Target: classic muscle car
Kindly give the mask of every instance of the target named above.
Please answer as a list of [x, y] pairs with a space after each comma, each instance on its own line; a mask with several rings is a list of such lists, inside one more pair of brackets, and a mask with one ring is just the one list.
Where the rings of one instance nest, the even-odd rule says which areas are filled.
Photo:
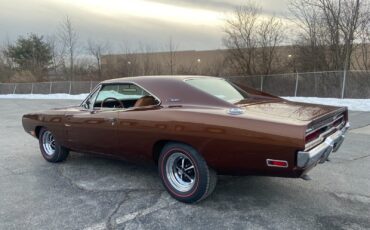
[[42, 156], [49, 162], [60, 162], [65, 160], [71, 150], [85, 153], [100, 154], [138, 163], [153, 163], [157, 165], [160, 177], [166, 190], [177, 200], [189, 203], [200, 201], [212, 193], [217, 181], [217, 174], [240, 175], [256, 175], [299, 178], [306, 178], [307, 172], [320, 163], [324, 163], [332, 152], [337, 151], [344, 139], [344, 135], [349, 126], [347, 108], [291, 102], [247, 87], [242, 84], [234, 83], [222, 78], [199, 76], [149, 76], [115, 79], [101, 82], [79, 106], [55, 109], [23, 115], [23, 126], [26, 132], [38, 138]]

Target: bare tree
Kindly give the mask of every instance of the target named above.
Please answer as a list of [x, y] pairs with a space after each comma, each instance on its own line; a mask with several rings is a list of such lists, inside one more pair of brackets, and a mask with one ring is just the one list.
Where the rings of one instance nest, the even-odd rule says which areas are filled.
[[87, 49], [90, 54], [95, 58], [98, 71], [98, 76], [100, 80], [102, 77], [102, 66], [101, 62], [102, 54], [107, 52], [108, 48], [108, 43], [99, 42], [89, 39]]
[[363, 62], [359, 68], [362, 69], [368, 70], [369, 64], [368, 56], [370, 39], [370, 2], [367, 0], [361, 1], [347, 1], [344, 3], [345, 7], [345, 15], [353, 15], [340, 23], [343, 31], [344, 31], [347, 51], [346, 64], [350, 69], [352, 61], [351, 55], [359, 46]]
[[259, 16], [261, 9], [259, 6], [252, 2], [248, 2], [247, 4], [236, 9], [231, 17], [225, 21], [226, 24], [224, 30], [226, 36], [223, 41], [224, 45], [229, 49], [229, 56], [228, 60], [234, 69], [239, 69], [238, 73], [246, 75], [250, 75], [255, 73], [255, 66], [254, 59], [257, 46], [256, 37], [256, 26]]
[[[331, 69], [336, 70], [341, 69], [345, 71], [349, 70], [351, 67], [352, 56], [354, 48], [354, 44], [358, 36], [361, 24], [369, 18], [368, 0], [290, 0], [290, 9], [301, 28], [301, 35], [308, 35], [310, 41], [312, 46], [319, 48], [318, 50], [324, 51], [325, 59], [318, 57], [314, 51], [311, 60], [320, 60], [319, 64], [327, 61], [327, 70]], [[307, 45], [303, 43], [302, 46]]]
[[233, 13], [225, 22], [225, 26], [224, 31], [226, 35], [223, 41], [224, 45], [229, 49], [229, 55], [227, 60], [232, 67], [232, 69], [237, 69], [236, 74], [250, 75], [260, 73], [271, 73], [273, 70], [273, 62], [276, 56], [276, 47], [282, 43], [284, 36], [284, 31], [282, 22], [273, 16], [266, 19], [261, 14], [262, 9], [259, 5], [252, 1], [248, 1], [245, 5], [237, 8]]
[[261, 73], [267, 75], [271, 73], [273, 67], [272, 64], [276, 57], [276, 48], [283, 42], [284, 36], [284, 30], [282, 21], [274, 17], [262, 21], [259, 26], [258, 31], [258, 42], [260, 49], [260, 61], [259, 59]]
[[141, 55], [140, 61], [142, 72], [141, 70], [143, 76], [155, 74], [156, 66], [156, 58], [154, 58], [153, 53], [153, 48], [149, 45], [145, 45], [141, 43], [139, 45], [139, 51]]
[[311, 4], [312, 1], [308, 0], [291, 0], [289, 5], [289, 9], [293, 16], [292, 20], [296, 25], [300, 29], [296, 30], [297, 32], [297, 38], [296, 45], [295, 54], [293, 58], [302, 71], [308, 71], [327, 70], [324, 36], [326, 33], [326, 29], [324, 25], [324, 20], [321, 12], [316, 9], [318, 8]]
[[358, 35], [359, 39], [359, 43], [356, 46], [356, 52], [355, 59], [353, 65], [356, 65], [357, 69], [370, 70], [370, 21], [370, 17], [366, 20], [362, 21], [360, 30], [359, 31]]
[[77, 32], [72, 24], [72, 22], [68, 15], [65, 19], [61, 24], [60, 27], [59, 36], [60, 40], [64, 43], [64, 45], [66, 48], [66, 52], [68, 55], [69, 59], [70, 71], [69, 69], [70, 75], [70, 80], [73, 80], [74, 76], [74, 67], [76, 54], [76, 50], [78, 41], [78, 36]]
[[55, 74], [57, 75], [58, 71], [58, 67], [59, 69], [62, 65], [63, 67], [65, 62], [64, 59], [65, 49], [65, 45], [64, 43], [60, 43], [59, 44], [58, 39], [55, 35], [51, 35], [46, 38], [47, 42], [49, 45], [51, 53], [52, 58], [52, 62], [51, 64]]
[[168, 52], [168, 65], [170, 70], [170, 74], [173, 75], [175, 73], [176, 65], [176, 52], [178, 48], [178, 44], [175, 44], [173, 41], [172, 37], [170, 37], [168, 43], [168, 47], [167, 45], [166, 49]]
[[[318, 0], [318, 7], [321, 8], [324, 13], [327, 23], [336, 46], [336, 55], [337, 59], [335, 64], [339, 69], [342, 65], [342, 69], [346, 71], [351, 68], [351, 60], [355, 38], [356, 33], [360, 26], [360, 22], [365, 15], [365, 12], [361, 12], [364, 7], [366, 0]], [[342, 53], [337, 53], [340, 52], [340, 47], [342, 47]]]

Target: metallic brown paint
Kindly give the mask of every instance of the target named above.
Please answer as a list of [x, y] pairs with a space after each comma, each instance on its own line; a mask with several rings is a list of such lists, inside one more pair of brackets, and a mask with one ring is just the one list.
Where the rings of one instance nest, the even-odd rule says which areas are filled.
[[[237, 85], [250, 94], [250, 99], [232, 104], [212, 96], [185, 83], [185, 79], [198, 77], [200, 76], [152, 76], [148, 77], [122, 78], [105, 81], [100, 84], [125, 83], [129, 82], [139, 85], [155, 96], [161, 101], [160, 105], [126, 109], [114, 109], [88, 110], [80, 106], [49, 110], [37, 113], [23, 115], [23, 127], [29, 133], [38, 131], [39, 127], [47, 127], [54, 135], [58, 143], [72, 150], [89, 153], [111, 156], [129, 161], [141, 163], [155, 162], [158, 155], [157, 147], [168, 141], [175, 141], [190, 145], [203, 155], [208, 165], [221, 174], [248, 174], [287, 177], [299, 177], [312, 167], [303, 169], [296, 167], [296, 153], [305, 148], [305, 132], [311, 124], [334, 114], [344, 113], [348, 121], [347, 109], [337, 107], [290, 102], [277, 97], [253, 90], [241, 85]], [[274, 159], [287, 161], [289, 166], [285, 168], [268, 167], [265, 159]], [[239, 107], [245, 110], [243, 114], [234, 116], [227, 113], [229, 109]]]

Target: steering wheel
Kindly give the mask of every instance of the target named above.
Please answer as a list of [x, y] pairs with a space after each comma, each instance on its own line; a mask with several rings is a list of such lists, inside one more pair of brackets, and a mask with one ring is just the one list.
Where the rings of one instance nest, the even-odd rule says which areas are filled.
[[107, 97], [109, 98], [105, 98], [101, 103], [101, 107], [103, 108], [104, 103], [108, 101], [109, 100], [113, 100], [117, 102], [118, 102], [119, 106], [118, 108], [124, 108], [124, 106], [122, 102], [116, 98], [112, 97]]

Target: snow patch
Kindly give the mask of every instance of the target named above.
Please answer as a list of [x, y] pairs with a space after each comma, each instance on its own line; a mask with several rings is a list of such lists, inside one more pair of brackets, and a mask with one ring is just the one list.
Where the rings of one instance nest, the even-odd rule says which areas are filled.
[[67, 94], [8, 94], [4, 95], [0, 95], [0, 99], [57, 99], [62, 100], [60, 99], [69, 100], [84, 100], [87, 96], [88, 94], [71, 95]]
[[348, 99], [328, 98], [307, 97], [283, 97], [283, 98], [291, 101], [308, 103], [317, 104], [321, 104], [335, 106], [344, 106], [348, 107], [349, 110], [358, 111], [370, 111], [370, 99]]

